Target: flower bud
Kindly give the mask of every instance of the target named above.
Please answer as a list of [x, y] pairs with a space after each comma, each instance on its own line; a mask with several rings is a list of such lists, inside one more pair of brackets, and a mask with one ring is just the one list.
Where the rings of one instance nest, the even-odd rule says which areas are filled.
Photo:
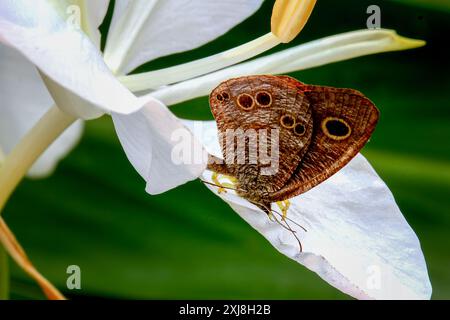
[[294, 39], [301, 31], [307, 22], [316, 3], [316, 0], [276, 0], [273, 9], [271, 24], [271, 32], [279, 38], [281, 42], [287, 43]]

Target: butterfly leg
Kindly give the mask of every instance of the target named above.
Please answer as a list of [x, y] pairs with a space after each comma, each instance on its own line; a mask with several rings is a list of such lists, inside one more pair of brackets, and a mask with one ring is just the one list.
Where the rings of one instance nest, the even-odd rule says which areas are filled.
[[[233, 189], [235, 189], [236, 178], [235, 178], [231, 176], [220, 174], [216, 172], [213, 172], [212, 177], [212, 181], [219, 187], [218, 191], [219, 195], [221, 193], [226, 193], [226, 188]], [[219, 180], [222, 179], [227, 179], [231, 182], [223, 182]]]
[[288, 210], [290, 206], [290, 201], [288, 200], [282, 200], [284, 201], [279, 201], [276, 203], [277, 205], [280, 209], [282, 213], [282, 221], [285, 221], [286, 219]]
[[[208, 164], [207, 169], [213, 172], [212, 176], [212, 180], [215, 185], [219, 187], [218, 194], [226, 192], [226, 188], [235, 189], [236, 178], [233, 177], [229, 171], [227, 166], [223, 162], [223, 160], [210, 154], [209, 155], [208, 160]], [[222, 182], [221, 179], [226, 179], [231, 182]]]

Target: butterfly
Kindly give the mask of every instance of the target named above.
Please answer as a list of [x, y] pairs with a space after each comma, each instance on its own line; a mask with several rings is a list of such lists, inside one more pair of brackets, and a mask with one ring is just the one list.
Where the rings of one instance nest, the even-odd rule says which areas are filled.
[[[210, 93], [210, 107], [217, 124], [222, 150], [223, 160], [209, 154], [208, 169], [217, 173], [234, 177], [236, 181], [236, 191], [238, 195], [250, 201], [269, 214], [271, 203], [286, 200], [309, 190], [327, 179], [347, 164], [361, 149], [371, 137], [379, 118], [379, 111], [372, 102], [361, 93], [356, 90], [305, 84], [293, 78], [286, 76], [257, 75], [235, 78], [223, 82]], [[277, 161], [275, 167], [267, 162], [267, 154], [276, 153], [277, 157], [271, 160]], [[270, 168], [276, 168], [268, 174]]]

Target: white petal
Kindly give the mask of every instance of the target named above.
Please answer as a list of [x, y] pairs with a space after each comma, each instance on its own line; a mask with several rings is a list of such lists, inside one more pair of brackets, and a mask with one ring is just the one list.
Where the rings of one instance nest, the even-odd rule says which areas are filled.
[[130, 113], [138, 110], [141, 106], [136, 98], [116, 80], [104, 62], [100, 52], [84, 33], [62, 19], [54, 8], [47, 1], [3, 0], [0, 3], [0, 42], [15, 48], [40, 69], [45, 76], [50, 92], [58, 106], [68, 112], [85, 119], [98, 117], [104, 112]]
[[97, 46], [97, 48], [100, 48], [100, 39], [101, 35], [98, 29], [103, 21], [108, 9], [109, 4], [109, 0], [94, 0], [96, 1], [88, 0], [78, 0], [82, 9], [83, 9], [82, 15], [82, 19], [84, 18], [82, 26], [83, 30], [88, 34], [91, 39]]
[[[113, 119], [117, 134], [130, 162], [147, 183], [146, 191], [151, 194], [159, 194], [196, 178], [205, 170], [207, 157], [201, 145], [174, 115], [159, 101], [151, 100], [142, 109], [135, 113], [128, 115], [112, 114]], [[179, 153], [184, 151], [184, 155]]]
[[[305, 227], [307, 233], [290, 221], [290, 226], [295, 230], [303, 245], [303, 253], [299, 252], [298, 242], [290, 232], [273, 222], [260, 210], [248, 202], [229, 191], [220, 196], [244, 219], [265, 237], [280, 252], [315, 272], [326, 281], [340, 290], [356, 298], [363, 299], [429, 299], [431, 295], [431, 287], [424, 258], [417, 237], [401, 213], [390, 191], [363, 156], [359, 154], [345, 167], [326, 181], [304, 194], [291, 199], [291, 204], [288, 214], [288, 218]], [[219, 141], [200, 135], [199, 139], [206, 143], [208, 150], [217, 153]], [[211, 134], [215, 125], [211, 123], [205, 123], [203, 133]], [[211, 173], [205, 172], [203, 178], [210, 181]], [[217, 187], [208, 187], [217, 194]]]
[[112, 70], [120, 74], [126, 74], [142, 64], [159, 57], [196, 48], [222, 35], [256, 11], [261, 4], [262, 0], [249, 0], [245, 1], [237, 0], [117, 0], [105, 50], [105, 59]]
[[[10, 152], [14, 146], [18, 143], [21, 138], [44, 114], [53, 105], [53, 101], [34, 66], [24, 58], [15, 50], [0, 44], [0, 95], [2, 98], [0, 108], [0, 147], [6, 154]], [[44, 176], [50, 174], [55, 167], [58, 161], [63, 157], [74, 147], [82, 133], [82, 122], [79, 121], [73, 125], [60, 137], [53, 143], [45, 153], [41, 156], [30, 170], [29, 175], [36, 176]]]
[[56, 7], [60, 14], [71, 19], [80, 24], [80, 25], [83, 30], [95, 44], [97, 48], [100, 48], [100, 38], [101, 36], [98, 28], [103, 21], [108, 9], [109, 4], [109, 0], [47, 0], [50, 2]]
[[167, 105], [171, 105], [209, 94], [211, 90], [221, 82], [234, 77], [256, 74], [283, 74], [366, 55], [389, 51], [404, 50], [424, 45], [423, 41], [408, 39], [397, 35], [394, 30], [379, 30], [365, 30], [350, 32], [328, 37], [314, 41], [247, 62], [243, 63], [190, 80], [166, 87], [151, 93], [151, 95], [162, 101]]

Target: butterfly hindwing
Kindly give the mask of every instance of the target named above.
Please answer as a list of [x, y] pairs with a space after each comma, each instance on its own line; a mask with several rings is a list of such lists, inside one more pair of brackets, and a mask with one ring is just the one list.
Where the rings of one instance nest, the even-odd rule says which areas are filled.
[[[358, 91], [351, 89], [342, 89], [329, 87], [308, 85], [298, 82], [297, 87], [309, 100], [313, 116], [313, 134], [310, 146], [290, 179], [284, 187], [270, 196], [270, 201], [274, 202], [290, 198], [307, 191], [330, 177], [348, 163], [360, 150], [368, 140], [375, 128], [379, 115], [379, 111], [371, 101]], [[283, 77], [287, 81], [291, 83], [296, 79]]]

